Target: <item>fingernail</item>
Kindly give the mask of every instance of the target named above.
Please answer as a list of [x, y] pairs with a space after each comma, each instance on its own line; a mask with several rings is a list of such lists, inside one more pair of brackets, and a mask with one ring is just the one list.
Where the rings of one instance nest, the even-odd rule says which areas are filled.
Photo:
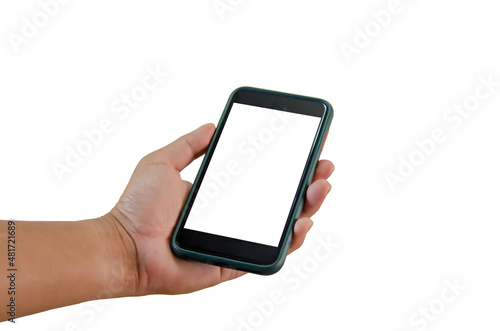
[[331, 191], [332, 187], [332, 186], [328, 181], [329, 187], [327, 191], [327, 194]]

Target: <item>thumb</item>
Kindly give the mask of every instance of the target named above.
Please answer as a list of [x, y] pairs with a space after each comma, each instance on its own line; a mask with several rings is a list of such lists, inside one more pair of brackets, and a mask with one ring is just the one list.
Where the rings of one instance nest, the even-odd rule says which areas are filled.
[[211, 123], [203, 125], [197, 129], [179, 138], [173, 142], [155, 152], [162, 162], [170, 164], [178, 171], [182, 170], [194, 160], [203, 154], [207, 148], [215, 130], [215, 126]]

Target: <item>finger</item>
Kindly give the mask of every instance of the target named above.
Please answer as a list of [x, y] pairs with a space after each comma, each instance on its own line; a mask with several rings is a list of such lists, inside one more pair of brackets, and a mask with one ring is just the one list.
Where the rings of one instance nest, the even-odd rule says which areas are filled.
[[185, 192], [184, 200], [186, 200], [188, 196], [193, 184], [191, 182], [184, 180], [183, 179], [183, 184], [185, 188], [184, 190]]
[[296, 221], [294, 228], [294, 232], [292, 242], [288, 252], [289, 254], [301, 247], [309, 230], [310, 230], [313, 224], [312, 220], [308, 217], [303, 217]]
[[231, 269], [220, 267], [220, 272], [219, 270], [220, 277], [220, 281], [225, 281], [233, 279], [238, 278], [248, 273], [242, 271]]
[[195, 159], [204, 153], [209, 144], [210, 140], [213, 135], [215, 128], [214, 124], [208, 123], [189, 133], [179, 138], [170, 144], [155, 152], [157, 153], [161, 161], [172, 165], [177, 171], [181, 171]]
[[331, 189], [331, 184], [325, 179], [318, 179], [309, 186], [306, 193], [306, 200], [300, 217], [310, 217], [314, 215], [318, 211], [327, 195]]
[[331, 161], [327, 160], [320, 160], [317, 165], [313, 178], [312, 182], [314, 182], [318, 180], [319, 179], [328, 179], [335, 169], [334, 165]]

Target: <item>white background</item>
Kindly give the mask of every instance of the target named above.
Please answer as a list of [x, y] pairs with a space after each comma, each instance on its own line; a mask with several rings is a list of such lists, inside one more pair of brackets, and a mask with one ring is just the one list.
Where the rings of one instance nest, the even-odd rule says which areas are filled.
[[[289, 257], [283, 270], [273, 277], [249, 276], [189, 295], [129, 298], [68, 307], [20, 319], [15, 326], [3, 322], [1, 329], [63, 331], [77, 325], [79, 330], [139, 329], [146, 330], [236, 330], [241, 321], [252, 321], [255, 330], [420, 330], [408, 320], [431, 303], [436, 314], [425, 330], [487, 330], [500, 328], [499, 210], [500, 160], [498, 156], [500, 91], [498, 86], [457, 129], [442, 119], [448, 109], [474, 94], [481, 75], [500, 82], [500, 57], [498, 9], [494, 1], [402, 1], [398, 13], [348, 62], [339, 45], [354, 42], [358, 29], [377, 28], [371, 12], [386, 9], [390, 1], [238, 1], [222, 21], [209, 1], [70, 1], [16, 53], [6, 34], [21, 33], [23, 21], [41, 10], [37, 1], [1, 2], [0, 14], [0, 219], [75, 220], [103, 215], [116, 203], [139, 158], [206, 122], [216, 122], [231, 91], [242, 84], [324, 98], [332, 103], [336, 113], [322, 157], [333, 160], [337, 169], [331, 180], [333, 187], [302, 249]], [[72, 172], [59, 181], [50, 166], [53, 161], [63, 162], [66, 150], [84, 139], [82, 131], [96, 128], [103, 118], [110, 118], [116, 127]], [[123, 119], [110, 110], [115, 100], [141, 83], [148, 67], [158, 66], [171, 74]], [[437, 127], [448, 137], [392, 192], [383, 175], [386, 171], [397, 172], [400, 159], [419, 154], [415, 141], [427, 139]], [[450, 304], [440, 299], [447, 280], [465, 286]], [[274, 292], [284, 296], [267, 316], [259, 312], [254, 303], [269, 300]], [[330, 239], [340, 245], [328, 253], [319, 242]], [[199, 162], [182, 175], [193, 179]]]
[[227, 119], [206, 173], [185, 224], [185, 228], [277, 247], [281, 238], [286, 221], [319, 126], [321, 118], [293, 113], [285, 113], [277, 110], [234, 103]]

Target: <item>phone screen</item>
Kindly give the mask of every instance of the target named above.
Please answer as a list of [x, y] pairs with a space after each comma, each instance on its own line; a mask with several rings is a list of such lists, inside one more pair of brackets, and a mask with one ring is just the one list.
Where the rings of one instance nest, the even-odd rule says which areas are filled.
[[275, 247], [279, 245], [298, 188], [321, 121], [321, 116], [298, 113], [235, 102], [232, 106], [193, 202], [184, 225], [184, 229]]

